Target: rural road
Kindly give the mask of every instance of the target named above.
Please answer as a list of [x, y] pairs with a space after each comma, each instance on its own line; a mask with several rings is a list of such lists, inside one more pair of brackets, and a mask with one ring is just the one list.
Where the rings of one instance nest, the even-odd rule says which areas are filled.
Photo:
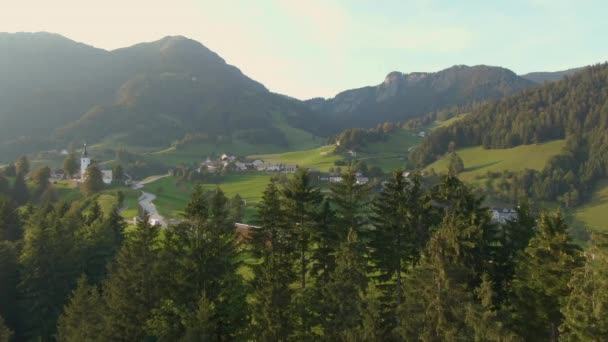
[[[141, 190], [142, 194], [137, 201], [144, 211], [145, 211], [149, 214], [151, 223], [158, 224], [163, 227], [167, 227], [167, 222], [164, 217], [160, 215], [156, 207], [152, 202], [156, 199], [156, 195]], [[134, 189], [141, 189], [147, 184], [151, 183], [168, 176], [169, 175], [161, 175], [159, 176], [150, 177], [142, 181], [134, 183], [132, 187]]]

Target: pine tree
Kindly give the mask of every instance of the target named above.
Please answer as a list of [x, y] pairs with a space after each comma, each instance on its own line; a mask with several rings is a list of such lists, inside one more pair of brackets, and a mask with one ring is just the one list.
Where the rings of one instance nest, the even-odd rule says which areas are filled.
[[342, 182], [332, 184], [331, 189], [331, 199], [336, 209], [336, 213], [338, 220], [338, 225], [340, 232], [340, 241], [345, 241], [347, 235], [350, 229], [356, 229], [359, 233], [368, 224], [369, 208], [369, 202], [368, 204], [370, 189], [366, 184], [357, 184], [357, 177], [354, 170], [350, 169], [341, 174]]
[[25, 182], [24, 176], [20, 174], [16, 176], [15, 181], [13, 185], [12, 194], [14, 201], [19, 205], [25, 204], [29, 200], [30, 196], [28, 188]]
[[68, 206], [62, 202], [54, 206], [49, 205], [38, 210], [30, 218], [26, 226], [23, 250], [20, 257], [20, 262], [22, 269], [19, 289], [21, 293], [22, 305], [28, 318], [28, 337], [33, 338], [49, 339], [55, 332], [57, 319], [71, 291], [75, 287], [78, 276], [81, 272], [82, 267], [80, 263], [81, 257], [75, 237], [76, 230], [82, 223], [78, 215], [68, 211]]
[[335, 213], [332, 209], [329, 201], [325, 198], [315, 223], [311, 237], [311, 241], [314, 246], [310, 257], [311, 263], [311, 274], [314, 275], [317, 286], [322, 287], [329, 281], [330, 274], [333, 272], [336, 263], [335, 258], [335, 253], [341, 241], [340, 236], [336, 228], [336, 222]]
[[78, 281], [77, 287], [72, 293], [71, 297], [58, 321], [57, 336], [57, 340], [61, 342], [98, 341], [102, 341], [102, 335], [104, 327], [103, 322], [103, 303], [98, 288], [94, 285], [88, 285], [86, 277], [82, 276]]
[[207, 299], [207, 295], [203, 292], [199, 301], [197, 309], [186, 321], [186, 328], [185, 335], [183, 339], [184, 342], [215, 341], [215, 333], [217, 330], [216, 321], [212, 319], [215, 315], [215, 309], [213, 304]]
[[161, 279], [158, 273], [158, 265], [159, 259], [158, 246], [159, 226], [149, 224], [149, 218], [146, 214], [138, 223], [136, 227], [125, 241], [110, 269], [108, 278], [103, 287], [103, 297], [107, 310], [104, 317], [106, 324], [104, 331], [104, 338], [109, 340], [122, 341], [139, 341], [145, 337], [144, 324], [151, 316], [153, 309], [159, 305], [161, 296], [158, 286]]
[[329, 283], [324, 287], [323, 294], [323, 302], [326, 307], [326, 314], [323, 320], [324, 336], [332, 340], [342, 340], [353, 334], [357, 329], [361, 323], [362, 316], [360, 311], [362, 306], [360, 296], [367, 288], [366, 261], [363, 248], [361, 244], [358, 240], [356, 231], [352, 228], [347, 239], [338, 252], [336, 259], [336, 267], [331, 276]]
[[22, 231], [21, 224], [18, 213], [17, 208], [7, 197], [0, 196], [0, 241], [4, 240], [15, 241], [20, 239], [23, 235]]
[[403, 276], [406, 270], [412, 266], [418, 260], [421, 248], [427, 240], [426, 236], [427, 232], [425, 208], [425, 197], [417, 177], [412, 181], [404, 177], [402, 171], [396, 171], [387, 183], [373, 205], [373, 218], [374, 229], [370, 234], [371, 258], [378, 274], [378, 279], [383, 282], [388, 282], [394, 279], [394, 284], [386, 288], [386, 305], [393, 308], [401, 303], [403, 296]]
[[63, 163], [63, 169], [65, 173], [70, 179], [72, 178], [78, 173], [79, 169], [78, 160], [75, 153], [71, 150], [66, 157]]
[[101, 171], [95, 166], [91, 165], [86, 169], [83, 182], [82, 187], [83, 192], [88, 196], [90, 196], [102, 190], [104, 187], [103, 179]]
[[19, 176], [25, 177], [30, 170], [30, 165], [29, 161], [26, 156], [22, 156], [16, 161], [15, 166], [16, 175]]
[[230, 204], [230, 217], [231, 221], [237, 222], [241, 222], [243, 218], [245, 206], [244, 208], [244, 202], [240, 195], [238, 194], [237, 194], [231, 199]]
[[585, 253], [585, 263], [583, 267], [575, 271], [567, 286], [571, 292], [562, 309], [564, 320], [560, 328], [561, 338], [565, 341], [608, 341], [608, 316], [606, 312], [608, 305], [608, 235], [604, 233], [594, 233], [591, 240], [591, 246]]
[[257, 339], [261, 341], [284, 341], [291, 335], [295, 322], [291, 311], [293, 292], [290, 286], [297, 278], [292, 266], [294, 261], [294, 243], [291, 230], [287, 228], [281, 205], [280, 194], [275, 184], [271, 181], [264, 192], [261, 202], [258, 207], [258, 221], [260, 228], [255, 231], [253, 237], [256, 248], [262, 260], [260, 264], [254, 266], [255, 277], [253, 282], [254, 298], [251, 307], [252, 318], [251, 333]]
[[0, 315], [0, 342], [10, 342], [13, 335], [13, 333], [6, 325], [2, 317]]
[[306, 288], [306, 278], [308, 271], [308, 256], [310, 237], [318, 207], [322, 198], [318, 189], [310, 185], [309, 172], [305, 169], [299, 169], [293, 177], [286, 184], [282, 192], [285, 204], [284, 211], [296, 239], [298, 253], [299, 253], [300, 282], [303, 289]]
[[452, 152], [450, 155], [449, 165], [448, 168], [448, 172], [452, 175], [457, 175], [463, 171], [464, 171], [464, 165], [463, 161], [459, 155], [455, 152]]
[[6, 324], [16, 331], [20, 330], [20, 312], [18, 302], [19, 267], [18, 258], [18, 249], [16, 243], [5, 241], [0, 241], [0, 316], [5, 318]]
[[535, 236], [531, 239], [527, 248], [521, 253], [516, 267], [513, 285], [513, 316], [514, 330], [527, 340], [549, 340], [556, 341], [558, 337], [558, 329], [563, 317], [560, 311], [560, 307], [565, 301], [570, 291], [567, 285], [574, 269], [581, 265], [580, 253], [577, 246], [572, 243], [567, 231], [567, 226], [559, 212], [552, 215], [542, 213], [539, 219], [538, 226]]
[[43, 167], [38, 169], [37, 169], [32, 173], [31, 178], [34, 185], [34, 194], [38, 197], [46, 190], [50, 187], [49, 179], [50, 177], [50, 167]]

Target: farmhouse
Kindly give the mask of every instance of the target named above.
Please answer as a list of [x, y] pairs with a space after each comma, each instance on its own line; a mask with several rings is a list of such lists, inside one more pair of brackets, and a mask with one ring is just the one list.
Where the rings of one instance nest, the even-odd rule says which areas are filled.
[[509, 221], [517, 219], [517, 211], [511, 208], [493, 208], [489, 211], [491, 211], [492, 217], [492, 221], [503, 224]]

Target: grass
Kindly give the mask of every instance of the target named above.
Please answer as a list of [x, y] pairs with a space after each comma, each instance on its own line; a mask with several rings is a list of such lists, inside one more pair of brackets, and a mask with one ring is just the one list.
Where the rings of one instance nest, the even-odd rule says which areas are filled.
[[[461, 149], [457, 151], [458, 155], [463, 159], [465, 170], [458, 176], [465, 181], [472, 181], [478, 178], [484, 177], [488, 171], [501, 171], [505, 170], [516, 171], [527, 169], [532, 169], [539, 170], [543, 168], [550, 157], [558, 154], [564, 145], [565, 140], [558, 140], [534, 145], [525, 145], [507, 149], [497, 149], [487, 150], [482, 148], [481, 146]], [[437, 172], [447, 172], [449, 161], [449, 155], [426, 167], [426, 171], [433, 169]]]
[[456, 122], [465, 118], [468, 114], [469, 113], [465, 113], [451, 118], [447, 120], [443, 121], [437, 121], [431, 126], [431, 130], [437, 129], [438, 128], [447, 127]]
[[590, 201], [586, 204], [575, 210], [574, 215], [575, 218], [583, 223], [592, 231], [601, 231], [605, 232], [608, 231], [608, 180], [601, 180], [597, 185], [593, 193]]
[[261, 159], [265, 161], [285, 163], [292, 164], [296, 164], [300, 167], [306, 167], [315, 168], [321, 171], [327, 171], [332, 167], [334, 167], [334, 162], [343, 158], [340, 155], [334, 154], [335, 146], [331, 145], [328, 145], [317, 148], [303, 151], [288, 152], [279, 154], [253, 155], [249, 156], [250, 159]]
[[[263, 191], [270, 180], [271, 176], [263, 174], [242, 174], [238, 175], [231, 175], [224, 177], [220, 183], [216, 184], [208, 183], [202, 184], [203, 188], [207, 190], [212, 190], [219, 186], [225, 193], [227, 197], [232, 197], [238, 193], [246, 202], [245, 218], [244, 221], [250, 221], [255, 211], [255, 205], [260, 201]], [[177, 181], [174, 177], [167, 177], [146, 185], [143, 190], [154, 194], [158, 197], [153, 201], [162, 216], [167, 217], [179, 217], [185, 207], [189, 201], [195, 185], [194, 183]]]
[[390, 133], [387, 141], [376, 142], [368, 144], [361, 151], [357, 153], [357, 159], [365, 161], [368, 167], [377, 166], [386, 172], [404, 167], [407, 156], [410, 149], [419, 144], [422, 140], [414, 131], [403, 129], [399, 129], [394, 132]]

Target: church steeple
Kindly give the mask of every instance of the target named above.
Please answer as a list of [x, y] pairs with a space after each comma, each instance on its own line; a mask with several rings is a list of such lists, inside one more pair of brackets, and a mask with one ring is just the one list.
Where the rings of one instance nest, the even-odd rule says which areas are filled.
[[85, 142], [84, 145], [84, 149], [82, 155], [83, 158], [88, 158], [87, 144]]

